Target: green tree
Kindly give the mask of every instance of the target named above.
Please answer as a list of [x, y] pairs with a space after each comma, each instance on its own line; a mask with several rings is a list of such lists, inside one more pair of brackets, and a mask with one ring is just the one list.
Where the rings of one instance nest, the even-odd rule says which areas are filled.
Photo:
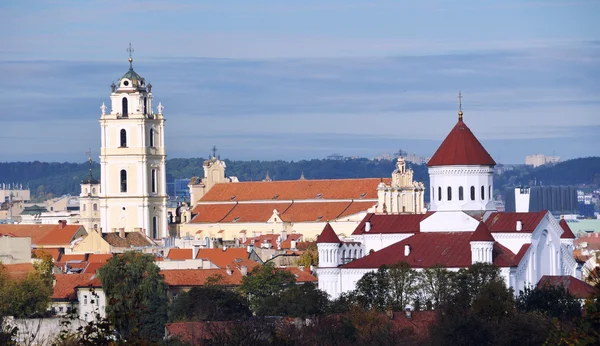
[[302, 284], [290, 286], [282, 293], [278, 303], [278, 314], [291, 317], [300, 317], [305, 318], [311, 316], [315, 316], [324, 314], [328, 303], [328, 298], [326, 293], [318, 289], [315, 284], [310, 282]]
[[409, 264], [405, 262], [400, 262], [390, 266], [388, 270], [390, 302], [392, 309], [397, 310], [403, 310], [410, 304], [418, 300], [418, 289], [419, 291], [418, 283], [419, 275], [415, 270], [411, 268]]
[[155, 263], [152, 255], [133, 252], [128, 252], [112, 258], [99, 270], [99, 275], [108, 303], [106, 308], [107, 318], [112, 324], [122, 339], [129, 341], [134, 340], [140, 340], [159, 341], [164, 335], [164, 328], [168, 315], [167, 310], [168, 306], [167, 287], [163, 277], [159, 272], [159, 268]]
[[277, 314], [278, 302], [283, 292], [289, 287], [296, 284], [295, 276], [289, 271], [277, 269], [271, 261], [262, 266], [254, 268], [248, 275], [243, 278], [240, 290], [247, 298], [251, 308], [254, 313], [260, 316], [272, 315]]
[[448, 301], [450, 295], [452, 290], [452, 285], [453, 273], [442, 267], [436, 266], [435, 267], [427, 268], [422, 271], [419, 278], [420, 280], [419, 288], [424, 300], [429, 307], [437, 309], [440, 305]]
[[386, 266], [382, 266], [376, 271], [367, 273], [357, 282], [355, 291], [356, 299], [363, 308], [367, 310], [374, 309], [378, 311], [383, 311], [390, 306], [390, 279], [388, 270]]
[[312, 244], [306, 249], [298, 259], [295, 263], [299, 266], [310, 267], [311, 265], [316, 266], [318, 265], [318, 250], [316, 244]]
[[252, 315], [246, 301], [241, 295], [236, 292], [225, 289], [217, 285], [210, 285], [212, 286], [194, 287], [189, 291], [178, 295], [172, 306], [170, 321], [215, 321], [238, 320], [246, 319]]
[[581, 308], [579, 300], [562, 287], [546, 285], [542, 287], [530, 288], [528, 287], [521, 291], [517, 299], [516, 306], [519, 311], [524, 312], [540, 312], [549, 316], [565, 320], [576, 318], [581, 316]]

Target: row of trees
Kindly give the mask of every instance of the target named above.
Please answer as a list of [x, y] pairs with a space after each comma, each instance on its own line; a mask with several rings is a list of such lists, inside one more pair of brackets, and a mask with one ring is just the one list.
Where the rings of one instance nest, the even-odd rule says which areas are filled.
[[[236, 176], [242, 181], [259, 181], [264, 179], [267, 170], [273, 180], [291, 180], [298, 179], [302, 173], [309, 179], [361, 178], [374, 177], [388, 177], [395, 168], [395, 162], [386, 160], [375, 161], [362, 158], [349, 160], [321, 160], [317, 159], [296, 161], [236, 161], [226, 160], [228, 176]], [[79, 182], [88, 176], [89, 163], [50, 163], [34, 161], [36, 162], [10, 162], [0, 163], [0, 175], [6, 183], [21, 183], [30, 187], [34, 198], [43, 199], [50, 194], [57, 196], [68, 194], [74, 195], [79, 193]], [[587, 185], [593, 188], [600, 186], [600, 156], [566, 161], [553, 166], [544, 166], [536, 168], [521, 166], [494, 177], [496, 188], [500, 191], [512, 186], [532, 184], [534, 180], [541, 181], [546, 185]], [[188, 158], [186, 159], [171, 159], [167, 161], [167, 171], [171, 179], [180, 179], [203, 175], [202, 164], [205, 158]], [[415, 172], [415, 179], [421, 179], [427, 187], [429, 178], [426, 165], [411, 165]], [[100, 164], [94, 163], [92, 168], [94, 176], [99, 177]]]

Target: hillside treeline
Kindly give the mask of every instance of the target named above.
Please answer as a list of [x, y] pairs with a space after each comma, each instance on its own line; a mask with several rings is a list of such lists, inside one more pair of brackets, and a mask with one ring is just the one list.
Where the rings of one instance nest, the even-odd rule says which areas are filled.
[[[235, 161], [224, 159], [227, 166], [226, 172], [227, 176], [236, 176], [241, 181], [259, 181], [264, 179], [268, 171], [271, 180], [290, 180], [299, 179], [302, 173], [308, 179], [330, 179], [380, 177], [389, 177], [395, 166], [395, 162], [385, 160], [377, 161], [364, 158], [346, 160], [336, 160], [318, 159], [295, 161], [261, 161], [257, 160], [247, 161]], [[0, 184], [17, 183], [30, 188], [33, 197], [38, 200], [65, 194], [79, 194], [80, 182], [89, 175], [89, 163], [47, 162], [33, 162], [8, 162], [0, 163]], [[573, 185], [597, 188], [600, 184], [600, 157], [572, 159], [555, 165], [535, 168], [524, 166], [517, 166], [494, 178], [496, 191], [503, 191], [506, 187], [537, 184], [550, 185]], [[193, 176], [203, 176], [202, 164], [206, 158], [175, 158], [167, 161], [167, 169], [168, 179], [189, 178]], [[414, 177], [429, 186], [429, 178], [426, 165], [409, 164], [415, 172]], [[94, 161], [92, 168], [93, 177], [99, 178], [100, 166]]]

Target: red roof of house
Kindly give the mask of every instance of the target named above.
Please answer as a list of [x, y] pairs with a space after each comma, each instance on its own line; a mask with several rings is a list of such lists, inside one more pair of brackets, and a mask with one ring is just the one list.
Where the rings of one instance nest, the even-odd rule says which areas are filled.
[[26, 277], [28, 273], [33, 272], [35, 269], [32, 263], [10, 264], [2, 264], [0, 261], [0, 266], [4, 267], [5, 272], [8, 274], [8, 277], [14, 280], [20, 280]]
[[324, 228], [320, 235], [318, 236], [317, 240], [317, 244], [322, 243], [341, 243], [340, 239], [339, 238], [329, 223], [327, 223]]
[[311, 274], [309, 268], [304, 268], [304, 270], [299, 269], [301, 268], [295, 267], [287, 267], [283, 269], [287, 271], [288, 271], [295, 275], [297, 283], [314, 282], [314, 283], [319, 282], [317, 278]]
[[468, 165], [488, 165], [493, 166], [497, 164], [479, 141], [463, 121], [460, 119], [444, 140], [427, 164], [427, 166]]
[[[449, 268], [461, 268], [470, 266], [472, 262], [470, 240], [474, 232], [425, 232], [415, 234], [403, 240], [364, 257], [345, 264], [341, 268], [378, 268], [383, 265], [391, 265], [400, 262], [405, 262], [414, 268], [426, 268], [438, 265]], [[514, 261], [515, 255], [499, 243], [495, 243], [493, 251], [493, 263], [501, 268], [515, 265]], [[405, 256], [405, 245], [411, 246], [409, 255]]]
[[73, 261], [86, 261], [86, 255], [84, 254], [63, 254], [60, 259], [60, 262]]
[[88, 262], [93, 263], [105, 263], [113, 257], [114, 257], [114, 254], [88, 254]]
[[77, 299], [76, 287], [86, 285], [94, 276], [94, 274], [55, 274], [55, 278], [56, 282], [53, 290], [52, 299], [61, 301], [65, 300], [69, 301]]
[[[549, 212], [545, 211], [533, 212], [524, 212], [520, 213], [516, 212], [494, 212], [484, 221], [491, 233], [510, 233], [514, 232], [527, 233], [532, 233], [546, 215]], [[516, 231], [516, 225], [517, 221], [522, 221], [522, 231]]]
[[576, 238], [572, 231], [568, 225], [566, 221], [567, 220], [561, 219], [559, 223], [559, 224], [563, 230], [563, 233], [562, 233], [560, 238], [563, 239], [574, 239]]
[[41, 258], [42, 254], [45, 253], [51, 256], [52, 256], [54, 262], [58, 262], [62, 253], [60, 249], [58, 248], [39, 248], [37, 249], [32, 249], [32, 253], [33, 257], [37, 258]]
[[322, 221], [333, 220], [345, 217], [365, 211], [374, 206], [374, 202], [356, 202], [352, 201], [336, 202], [322, 201], [324, 202], [305, 202], [253, 203], [199, 204], [193, 209], [192, 213], [196, 215], [192, 220], [191, 223], [244, 222], [265, 222], [271, 218], [275, 209], [279, 213], [279, 217], [282, 221], [289, 222], [299, 222]]
[[195, 259], [206, 259], [223, 269], [228, 265], [234, 268], [244, 265], [250, 270], [256, 266], [258, 266], [258, 263], [249, 259], [249, 254], [245, 248], [227, 248], [225, 251], [220, 248], [217, 249], [200, 249]]
[[[312, 180], [273, 181], [267, 182], [251, 182], [221, 183], [214, 185], [200, 201], [219, 201], [282, 200], [292, 200], [315, 199], [319, 198], [326, 199], [352, 199], [357, 200], [365, 198], [370, 199], [377, 199], [377, 187], [380, 182], [380, 178], [362, 178], [360, 179], [334, 179]], [[383, 180], [388, 184], [391, 179], [388, 178]]]
[[277, 234], [263, 234], [265, 235], [261, 235], [254, 237], [247, 238], [246, 241], [240, 241], [241, 246], [242, 245], [252, 245], [256, 248], [263, 246], [261, 245], [267, 243], [271, 244], [271, 248], [276, 249], [277, 249], [277, 239], [281, 236]]
[[241, 285], [242, 276], [239, 270], [232, 268], [231, 275], [227, 274], [226, 269], [189, 269], [167, 270], [161, 270], [161, 273], [164, 277], [168, 286], [181, 286], [188, 287], [205, 285], [207, 279], [218, 275], [222, 277], [221, 283], [225, 285]]
[[38, 244], [39, 240], [46, 236], [46, 235], [56, 227], [56, 225], [52, 225], [46, 224], [42, 225], [26, 224], [0, 224], [0, 233], [6, 234], [9, 233], [13, 234], [16, 237], [30, 237], [32, 246]]
[[[594, 234], [587, 235], [576, 239], [575, 242], [575, 246], [578, 248], [584, 248], [588, 250], [600, 250], [600, 233], [592, 233]], [[585, 247], [582, 245], [586, 245]]]
[[87, 262], [87, 264], [82, 272], [83, 273], [95, 274], [97, 271], [99, 269], [107, 263], [105, 262]]
[[289, 235], [288, 235], [285, 241], [282, 242], [280, 246], [282, 250], [283, 249], [291, 249], [291, 243], [292, 241], [296, 241], [296, 249], [298, 246], [298, 242], [302, 239], [303, 235], [301, 234], [294, 233]]
[[[429, 212], [425, 214], [378, 214], [368, 213], [365, 217], [353, 232], [353, 235], [367, 234], [406, 233], [418, 233], [420, 230], [420, 222], [426, 218], [433, 214], [433, 212]], [[367, 233], [365, 228], [366, 222], [370, 222], [371, 226], [371, 230]]]
[[478, 226], [472, 236], [470, 240], [471, 241], [494, 241], [494, 239], [484, 222], [480, 222]]
[[62, 245], [64, 246], [69, 245], [74, 240], [77, 233], [83, 226], [79, 225], [65, 225], [64, 227], [59, 224], [54, 227], [54, 228], [43, 237], [36, 242], [37, 246], [44, 245]]
[[193, 259], [193, 252], [191, 248], [187, 249], [171, 248], [168, 253], [166, 257], [167, 258], [171, 260], [182, 260]]
[[538, 283], [538, 287], [551, 286], [558, 286], [562, 287], [566, 289], [574, 296], [579, 299], [585, 299], [591, 296], [596, 296], [600, 294], [600, 290], [590, 285], [583, 281], [571, 276], [554, 276], [544, 275]]

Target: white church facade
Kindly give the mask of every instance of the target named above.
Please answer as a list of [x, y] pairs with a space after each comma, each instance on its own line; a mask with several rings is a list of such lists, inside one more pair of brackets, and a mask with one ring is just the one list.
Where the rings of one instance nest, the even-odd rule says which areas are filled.
[[110, 107], [102, 104], [100, 121], [101, 137], [100, 162], [101, 168], [100, 182], [91, 176], [81, 184], [81, 205], [82, 221], [88, 229], [95, 229], [103, 233], [118, 232], [122, 234], [130, 232], [140, 232], [151, 238], [156, 239], [168, 236], [168, 226], [166, 180], [165, 120], [160, 102], [155, 113], [153, 105], [152, 85], [133, 70], [131, 55], [129, 61], [129, 70], [118, 80], [117, 85], [111, 84]]
[[383, 206], [378, 206], [376, 213], [369, 213], [356, 228], [350, 237], [340, 240], [331, 225], [326, 226], [317, 241], [319, 260], [317, 271], [320, 288], [329, 294], [331, 298], [337, 298], [342, 293], [354, 290], [358, 281], [367, 273], [376, 270], [383, 265], [405, 262], [417, 270], [440, 265], [454, 272], [478, 262], [488, 263], [499, 267], [505, 283], [517, 293], [525, 287], [534, 285], [545, 275], [568, 275], [581, 278], [581, 272], [573, 256], [573, 244], [575, 237], [564, 220], [557, 221], [550, 212], [507, 213], [495, 211], [492, 199], [493, 189], [493, 168], [496, 163], [463, 121], [461, 110], [457, 123], [427, 164], [430, 176], [430, 210], [419, 209], [413, 214], [404, 214], [400, 212], [384, 213]]

